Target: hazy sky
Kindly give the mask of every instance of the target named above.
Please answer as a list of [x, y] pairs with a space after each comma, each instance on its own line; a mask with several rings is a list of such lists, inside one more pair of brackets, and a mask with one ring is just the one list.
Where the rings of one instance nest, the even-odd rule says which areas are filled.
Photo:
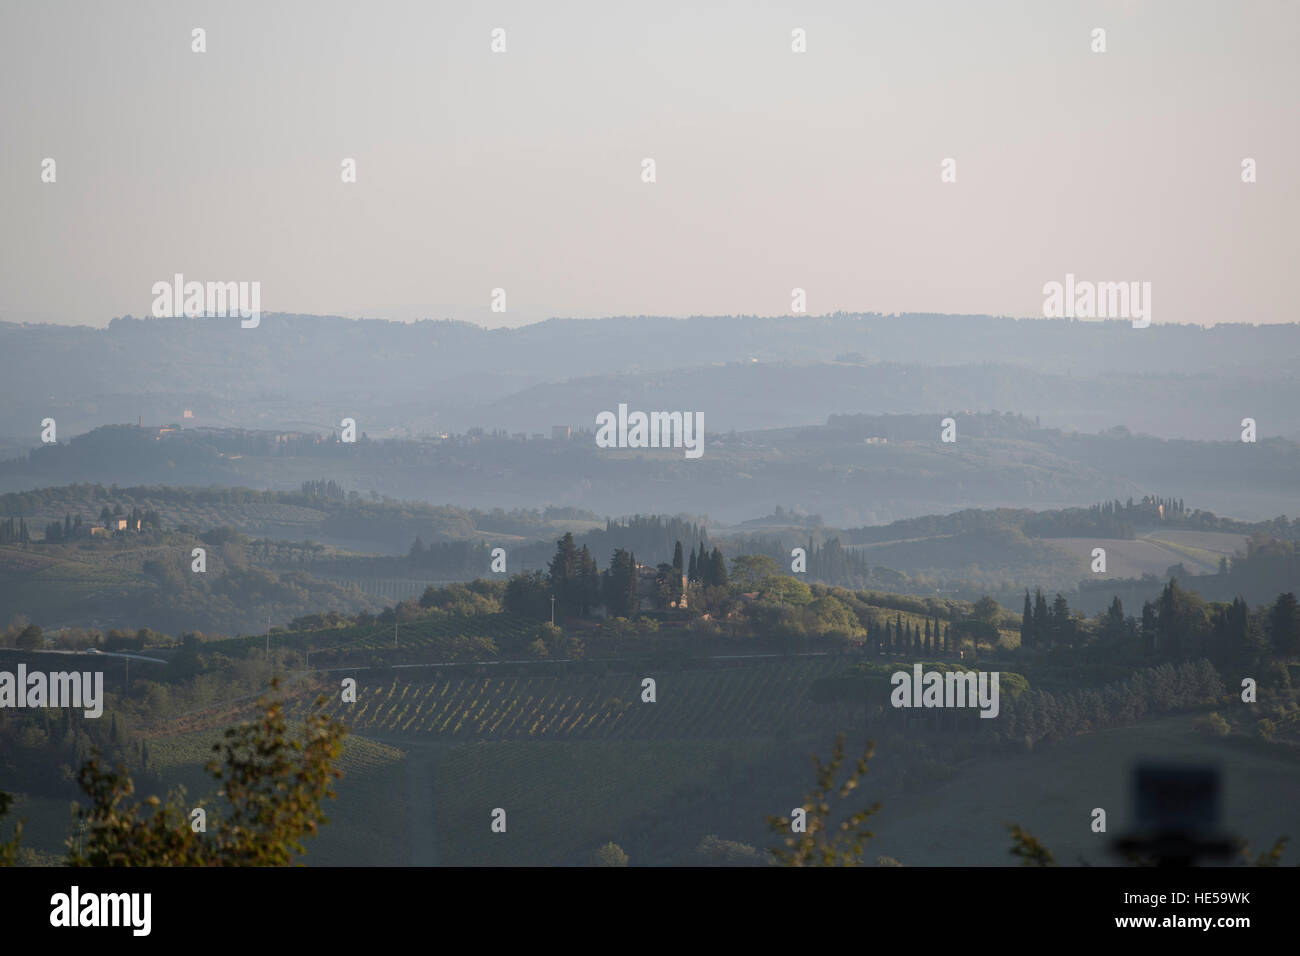
[[[181, 271], [190, 280], [261, 281], [263, 310], [519, 324], [555, 315], [787, 313], [792, 287], [806, 288], [808, 311], [926, 311], [1042, 315], [1043, 283], [1064, 278], [1152, 281], [1153, 321], [1295, 321], [1300, 85], [1300, 4], [1290, 0], [1206, 2], [688, 3], [155, 2], [4, 2], [0, 7], [0, 319], [105, 324], [113, 315], [150, 313], [152, 283]], [[357, 159], [358, 183], [340, 182], [342, 158]], [[507, 289], [507, 313], [489, 311], [492, 288]], [[1258, 183], [1241, 183], [1242, 158], [1258, 161]], [[1106, 28], [1107, 53], [1090, 52], [1092, 28]], [[191, 53], [191, 28], [206, 29], [207, 53]], [[57, 183], [40, 182], [42, 158], [57, 160]], [[957, 183], [939, 182], [944, 157], [957, 160]], [[507, 53], [490, 52], [492, 28], [505, 28]], [[793, 28], [807, 30], [807, 53], [791, 52]], [[657, 183], [640, 181], [644, 157], [656, 159]]]

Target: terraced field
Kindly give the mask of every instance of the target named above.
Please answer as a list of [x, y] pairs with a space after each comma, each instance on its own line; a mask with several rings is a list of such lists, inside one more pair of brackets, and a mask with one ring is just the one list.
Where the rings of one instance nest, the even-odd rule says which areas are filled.
[[432, 582], [424, 578], [385, 578], [339, 577], [328, 575], [316, 575], [344, 587], [352, 587], [367, 595], [395, 603], [414, 597], [419, 597]]
[[819, 727], [827, 717], [826, 706], [808, 704], [805, 695], [815, 680], [832, 672], [841, 662], [831, 656], [748, 664], [742, 667], [647, 673], [656, 680], [656, 702], [642, 702], [642, 676], [577, 674], [525, 677], [463, 676], [429, 680], [401, 677], [369, 681], [359, 672], [356, 704], [332, 704], [332, 712], [357, 732], [387, 738], [407, 737], [453, 741], [575, 739], [690, 739], [768, 736]]

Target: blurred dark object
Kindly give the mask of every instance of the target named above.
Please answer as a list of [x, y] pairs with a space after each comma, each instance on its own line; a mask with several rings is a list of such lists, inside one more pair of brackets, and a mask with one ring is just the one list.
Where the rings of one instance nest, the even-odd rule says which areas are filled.
[[1219, 831], [1221, 779], [1217, 769], [1203, 766], [1167, 764], [1140, 764], [1134, 770], [1134, 799], [1136, 826], [1133, 832], [1121, 836], [1115, 841], [1114, 851], [1135, 863], [1158, 866], [1191, 866], [1203, 859], [1228, 858], [1236, 852], [1238, 843]]

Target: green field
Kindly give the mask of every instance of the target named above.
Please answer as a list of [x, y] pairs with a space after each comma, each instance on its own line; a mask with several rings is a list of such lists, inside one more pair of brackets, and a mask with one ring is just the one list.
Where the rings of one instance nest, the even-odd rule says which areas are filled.
[[[708, 832], [763, 848], [775, 844], [765, 819], [798, 804], [812, 779], [809, 752], [827, 753], [830, 739], [805, 737], [784, 743], [760, 740], [520, 742], [467, 744], [453, 748], [433, 766], [438, 856], [443, 863], [475, 865], [583, 864], [596, 847], [611, 840], [626, 849], [634, 864], [696, 863], [694, 848]], [[867, 844], [866, 860], [889, 855], [908, 865], [1015, 865], [1005, 824], [1016, 821], [1041, 838], [1062, 865], [1111, 865], [1119, 862], [1105, 851], [1106, 842], [1131, 823], [1129, 772], [1140, 757], [1215, 763], [1224, 775], [1223, 822], [1228, 833], [1246, 838], [1256, 854], [1269, 848], [1278, 836], [1300, 834], [1300, 764], [1288, 757], [1262, 753], [1234, 738], [1216, 740], [1199, 735], [1190, 716], [1150, 720], [1134, 727], [1075, 738], [1034, 754], [989, 753], [943, 769], [900, 795], [894, 787], [899, 769], [898, 754], [881, 749], [856, 794], [855, 808], [881, 799], [884, 806], [870, 821], [877, 838]], [[1108, 810], [1107, 834], [1090, 832], [1091, 810], [1099, 806]], [[490, 831], [491, 812], [499, 806], [508, 812], [505, 834]], [[1294, 845], [1283, 862], [1295, 863]]]
[[1082, 538], [1075, 537], [1046, 539], [1069, 554], [1074, 561], [1080, 578], [1092, 576], [1090, 569], [1092, 548], [1100, 547], [1106, 549], [1107, 571], [1096, 578], [1138, 578], [1145, 574], [1162, 577], [1171, 565], [1182, 563], [1194, 574], [1211, 574], [1217, 571], [1220, 557], [1231, 558], [1235, 550], [1245, 551], [1246, 536], [1237, 534], [1172, 529], [1148, 533], [1134, 539]]
[[[775, 843], [765, 819], [800, 803], [812, 780], [810, 754], [827, 754], [833, 733], [819, 732], [789, 736], [721, 736], [686, 738], [525, 739], [465, 742], [349, 736], [341, 766], [345, 772], [319, 838], [307, 840], [307, 865], [571, 865], [585, 863], [598, 846], [613, 840], [627, 851], [634, 865], [688, 864], [700, 861], [694, 850], [706, 833], [764, 848]], [[1197, 714], [1147, 720], [1130, 727], [1073, 738], [1031, 753], [987, 752], [937, 762], [929, 757], [937, 742], [891, 734], [878, 742], [876, 758], [851, 802], [855, 808], [881, 799], [884, 808], [872, 819], [867, 861], [886, 854], [908, 865], [1014, 865], [1005, 824], [1018, 822], [1042, 839], [1062, 865], [1113, 865], [1104, 845], [1131, 822], [1129, 772], [1140, 757], [1213, 764], [1222, 771], [1224, 828], [1262, 853], [1279, 836], [1300, 834], [1300, 763], [1282, 748], [1268, 748], [1241, 737], [1209, 738], [1196, 730]], [[57, 859], [71, 827], [67, 801], [19, 797], [15, 815], [28, 819], [24, 844]], [[151, 743], [151, 761], [169, 786], [197, 778], [213, 733], [200, 732]], [[1090, 832], [1091, 809], [1101, 806], [1108, 812], [1108, 834]], [[494, 833], [489, 826], [494, 808], [506, 810], [506, 833]], [[851, 756], [863, 740], [850, 736]], [[1283, 862], [1295, 862], [1293, 845]]]
[[[727, 773], [725, 767], [747, 766], [773, 748], [762, 740], [721, 738], [709, 740], [504, 742], [458, 745], [433, 767], [438, 857], [443, 865], [560, 865], [585, 863], [591, 852], [608, 841], [618, 842], [632, 854], [640, 853], [643, 832], [678, 824], [693, 846], [704, 834], [691, 833], [692, 821], [672, 818], [674, 802], [689, 799], [691, 790], [708, 789]], [[506, 832], [493, 832], [490, 824], [494, 808], [506, 810]]]
[[[1247, 839], [1255, 853], [1269, 849], [1277, 837], [1289, 835], [1293, 841], [1283, 862], [1296, 863], [1296, 840], [1300, 840], [1300, 762], [1279, 750], [1269, 754], [1246, 744], [1240, 737], [1210, 738], [1196, 731], [1197, 716], [1151, 718], [1136, 725], [1072, 738], [1031, 754], [1002, 754], [965, 761], [947, 784], [905, 802], [888, 802], [874, 822], [880, 838], [869, 845], [872, 854], [893, 855], [906, 865], [1009, 865], [1017, 861], [1008, 854], [1010, 843], [1004, 823], [1017, 822], [1039, 837], [1062, 865], [1115, 865], [1118, 861], [1104, 850], [1107, 841], [1132, 823], [1131, 771], [1139, 759], [1217, 765], [1223, 778], [1222, 815], [1226, 830]], [[1107, 810], [1107, 834], [1095, 834], [1090, 831], [1091, 811], [1098, 806]]]
[[[398, 647], [408, 649], [431, 646], [452, 638], [484, 637], [503, 643], [534, 638], [540, 624], [508, 613], [462, 615], [435, 613], [427, 617], [412, 621], [399, 622], [396, 631]], [[326, 650], [390, 650], [394, 648], [394, 625], [373, 622], [365, 625], [349, 625], [344, 627], [286, 631], [277, 629], [271, 636], [271, 648]], [[266, 638], [264, 634], [212, 642], [207, 646], [216, 650], [261, 648]]]

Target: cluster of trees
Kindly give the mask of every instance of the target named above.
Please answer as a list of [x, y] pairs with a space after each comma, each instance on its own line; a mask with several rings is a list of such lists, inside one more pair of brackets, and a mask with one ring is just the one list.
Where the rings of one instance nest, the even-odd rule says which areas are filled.
[[1239, 596], [1229, 603], [1208, 603], [1197, 594], [1181, 587], [1172, 578], [1156, 601], [1144, 603], [1139, 633], [1145, 650], [1153, 656], [1171, 660], [1200, 656], [1208, 657], [1221, 666], [1230, 667], [1288, 661], [1300, 650], [1300, 618], [1297, 614], [1295, 593], [1281, 593], [1271, 604], [1259, 606], [1252, 612], [1244, 599]]
[[571, 533], [566, 533], [558, 542], [547, 572], [535, 571], [512, 576], [506, 586], [502, 604], [507, 611], [535, 620], [549, 618], [553, 610], [556, 619], [587, 616], [597, 607], [603, 606], [610, 617], [633, 618], [640, 609], [639, 577], [634, 553], [621, 548], [614, 550], [608, 570], [601, 572], [588, 547], [578, 548]]
[[593, 553], [608, 554], [619, 548], [645, 556], [655, 563], [668, 560], [679, 542], [685, 551], [693, 551], [701, 544], [708, 546], [709, 540], [703, 524], [687, 517], [654, 515], [649, 516], [636, 515], [622, 520], [607, 520], [604, 530], [596, 530], [583, 534], [577, 539], [579, 543], [587, 545]]
[[1072, 508], [1033, 514], [1024, 521], [1022, 527], [1025, 534], [1040, 537], [1063, 537], [1090, 536], [1129, 539], [1133, 538], [1136, 528], [1173, 523], [1182, 524], [1187, 514], [1182, 498], [1152, 496], [1145, 496], [1137, 503], [1130, 497], [1124, 503], [1117, 499], [1092, 505], [1087, 508]]
[[[55, 544], [73, 540], [89, 534], [89, 525], [84, 524], [81, 515], [65, 512], [64, 520], [48, 522], [44, 529], [44, 543]], [[106, 505], [100, 510], [99, 521], [107, 526], [116, 517], [128, 517], [128, 527], [134, 528], [139, 525], [140, 529], [160, 531], [162, 527], [161, 516], [153, 509], [142, 511], [134, 506], [128, 516], [120, 504], [112, 508]], [[0, 545], [9, 544], [27, 545], [32, 541], [24, 518], [19, 517], [16, 525], [13, 516], [0, 522]]]
[[[107, 504], [100, 510], [99, 521], [106, 527], [112, 527], [112, 522], [116, 519], [126, 517], [128, 529], [138, 529], [142, 531], [162, 531], [162, 522], [160, 516], [156, 510], [142, 510], [134, 506], [128, 514], [119, 504], [110, 508]], [[80, 515], [73, 516], [69, 511], [61, 524], [57, 521], [51, 522], [45, 528], [45, 543], [60, 543], [84, 536], [89, 534], [89, 526], [84, 526]]]
[[[727, 619], [740, 610], [731, 627], [776, 640], [829, 637], [858, 644], [868, 653], [882, 656], [907, 655], [965, 656], [983, 643], [994, 646], [999, 639], [998, 622], [1003, 610], [987, 595], [974, 605], [831, 588], [783, 573], [778, 560], [767, 554], [740, 554], [728, 563], [717, 546], [709, 553], [702, 543], [688, 554], [681, 542], [675, 542], [672, 562], [662, 562], [655, 568], [653, 603], [660, 611], [676, 607], [688, 609], [692, 617], [706, 613]], [[634, 618], [646, 602], [647, 575], [638, 572], [634, 552], [616, 548], [607, 571], [600, 571], [586, 546], [579, 547], [570, 533], [559, 539], [547, 570], [514, 575], [505, 586], [500, 605], [506, 610], [534, 620], [549, 620], [554, 600], [555, 620], [585, 616], [602, 605], [609, 618]], [[891, 617], [883, 608], [895, 609]]]
[[1214, 702], [1225, 693], [1224, 683], [1210, 660], [1201, 659], [1161, 665], [1137, 671], [1125, 679], [1096, 688], [1086, 688], [1057, 693], [1029, 689], [1018, 695], [1004, 697], [997, 729], [1001, 740], [1020, 746], [1031, 746], [1040, 741], [1059, 739], [1110, 727], [1129, 725], [1147, 714], [1166, 714], [1203, 706]]
[[24, 519], [20, 517], [16, 526], [14, 517], [9, 517], [4, 522], [0, 522], [0, 545], [15, 544], [26, 545], [31, 542], [30, 535]]
[[[719, 548], [715, 547], [707, 554], [704, 545], [701, 541], [698, 553], [692, 552], [686, 574], [688, 582], [699, 584], [706, 588], [725, 588], [729, 586], [728, 574], [726, 562]], [[674, 557], [673, 567], [680, 573], [681, 569], [681, 545], [678, 541]]]
[[[593, 513], [570, 508], [548, 507], [543, 510], [490, 511], [437, 509], [432, 528], [437, 537], [460, 539], [436, 541], [426, 545], [423, 534], [416, 536], [404, 559], [381, 557], [330, 557], [327, 563], [330, 576], [393, 577], [414, 572], [447, 579], [472, 580], [485, 573], [490, 564], [490, 544], [474, 538], [479, 531], [526, 535], [548, 527], [556, 520], [594, 520]], [[668, 557], [681, 542], [692, 548], [708, 541], [702, 525], [681, 517], [637, 516], [621, 521], [606, 520], [605, 528], [573, 536], [574, 546], [595, 555], [621, 549], [636, 554]], [[324, 531], [342, 536], [384, 541], [409, 532], [411, 523], [430, 524], [427, 512], [407, 512], [391, 502], [385, 506], [354, 506], [326, 520]], [[524, 567], [550, 565], [553, 555], [552, 545], [542, 542], [511, 547], [511, 561]]]
[[[630, 552], [617, 550], [603, 585], [600, 572], [588, 546], [584, 544], [581, 549], [577, 548], [572, 533], [566, 533], [557, 543], [556, 552], [549, 565], [549, 581], [556, 604], [555, 609], [558, 620], [568, 616], [586, 616], [599, 604], [608, 600], [625, 612], [617, 616], [631, 617], [638, 605], [637, 585], [634, 560]], [[628, 569], [630, 561], [632, 573]]]
[[[1020, 629], [1021, 647], [1026, 648], [1049, 647], [1061, 644], [1074, 645], [1081, 635], [1079, 622], [1071, 612], [1066, 598], [1057, 592], [1050, 607], [1041, 589], [1036, 589], [1033, 601], [1026, 589], [1023, 614]], [[1122, 605], [1116, 596], [1108, 614], [1118, 613], [1121, 623], [1123, 619]]]
[[[640, 608], [639, 584], [635, 554], [620, 548], [615, 550], [612, 556], [609, 568], [604, 575], [602, 592], [605, 606], [611, 618], [633, 618], [638, 612]], [[593, 573], [595, 572], [594, 560], [590, 566]]]
[[[480, 576], [489, 565], [491, 550], [485, 542], [460, 541], [436, 542], [426, 546], [418, 535], [407, 554], [408, 567], [426, 573], [445, 578], [474, 578]], [[373, 572], [374, 559], [363, 559], [361, 563]]]
[[253, 503], [307, 503], [300, 493], [265, 491], [234, 487], [136, 486], [123, 487], [86, 483], [73, 483], [64, 485], [0, 494], [0, 512], [8, 514], [30, 514], [42, 511], [53, 511], [87, 507], [102, 501], [111, 503], [123, 501], [134, 504], [148, 502], [176, 507], [203, 506], [230, 506]]
[[343, 487], [333, 480], [318, 479], [304, 481], [301, 486], [301, 494], [307, 498], [342, 503], [346, 502], [347, 494]]
[[25, 650], [39, 649], [45, 647], [45, 637], [41, 626], [27, 622], [26, 618], [17, 615], [11, 622], [1, 638], [3, 645]]
[[167, 645], [172, 641], [167, 635], [148, 628], [129, 629], [113, 628], [105, 632], [95, 628], [64, 628], [47, 631], [20, 615], [15, 615], [0, 636], [0, 647], [14, 647], [20, 649], [35, 649], [44, 647], [50, 640], [56, 649], [81, 650], [95, 646], [109, 651], [126, 650], [139, 650], [149, 646]]
[[[686, 572], [683, 567], [683, 550], [680, 540], [675, 545], [672, 561], [659, 563], [656, 569], [655, 586], [656, 596], [661, 606], [668, 607], [678, 607], [685, 592], [684, 580]], [[696, 553], [692, 550], [691, 563], [697, 566], [698, 575], [698, 562]]]
[[895, 521], [886, 525], [849, 529], [844, 534], [855, 543], [885, 542], [992, 531], [1018, 531], [1029, 537], [1094, 537], [1132, 538], [1137, 529], [1159, 526], [1263, 535], [1293, 540], [1300, 536], [1300, 519], [1277, 518], [1253, 524], [1219, 517], [1208, 511], [1188, 510], [1180, 497], [1146, 496], [1139, 501], [1116, 499], [1082, 508], [1070, 508], [1037, 512], [1025, 509], [969, 509], [944, 515], [929, 515]]
[[1002, 611], [994, 599], [985, 595], [964, 613], [948, 608], [950, 621], [941, 621], [938, 608], [925, 606], [919, 611], [911, 611], [925, 615], [920, 625], [910, 619], [904, 620], [901, 613], [896, 613], [893, 620], [873, 607], [859, 612], [865, 627], [865, 650], [874, 656], [939, 657], [974, 659], [982, 643], [994, 647], [1000, 639], [997, 623]]
[[914, 657], [938, 655], [955, 656], [960, 652], [952, 640], [951, 627], [947, 625], [940, 626], [938, 620], [925, 619], [923, 628], [902, 620], [901, 615], [897, 615], [894, 621], [885, 621], [882, 626], [869, 617], [866, 624], [867, 644], [868, 650], [879, 656], [897, 655]]
[[507, 584], [502, 603], [506, 610], [534, 619], [550, 617], [553, 597], [555, 618], [585, 617], [601, 606], [610, 618], [633, 618], [640, 612], [644, 600], [652, 597], [660, 610], [680, 606], [687, 587], [694, 590], [700, 603], [708, 606], [711, 594], [717, 600], [730, 588], [726, 561], [718, 547], [707, 553], [703, 543], [686, 558], [682, 541], [674, 542], [672, 561], [659, 563], [655, 569], [652, 594], [643, 594], [641, 577], [634, 550], [615, 547], [606, 571], [599, 569], [588, 545], [578, 546], [572, 533], [566, 533], [558, 541], [546, 572], [538, 571], [514, 575]]
[[81, 517], [78, 515], [74, 521], [70, 513], [65, 515], [64, 523], [56, 521], [49, 523], [45, 530], [45, 542], [50, 543], [58, 543], [81, 535], [82, 531]]
[[788, 510], [780, 505], [776, 505], [772, 514], [745, 522], [744, 525], [763, 524], [776, 524], [814, 529], [824, 527], [824, 520], [822, 516], [817, 514], [807, 514], [795, 509]]
[[[817, 539], [809, 538], [805, 546], [806, 560], [805, 576], [809, 579], [832, 585], [853, 587], [863, 585], [870, 579], [871, 571], [863, 553], [856, 549], [845, 549], [838, 537], [834, 537], [820, 544]], [[778, 562], [789, 561], [791, 549], [781, 537], [755, 536], [737, 544], [741, 554], [762, 554], [770, 556]]]
[[1238, 552], [1232, 560], [1221, 559], [1217, 575], [1181, 576], [1200, 593], [1210, 599], [1225, 600], [1232, 596], [1241, 595], [1252, 603], [1261, 603], [1277, 593], [1291, 589], [1300, 578], [1300, 547], [1295, 540], [1279, 538], [1265, 532], [1256, 532], [1247, 539], [1245, 553]]
[[[81, 708], [0, 708], [0, 777], [27, 794], [63, 800], [75, 796], [75, 769], [97, 750], [117, 761], [126, 762], [143, 774], [149, 774], [149, 751], [147, 743], [131, 731], [142, 703], [154, 704], [157, 698], [152, 694], [128, 707], [122, 706], [122, 697], [110, 690], [104, 703], [104, 718], [87, 718]], [[146, 679], [138, 679], [132, 674], [132, 690], [143, 691], [152, 683]], [[150, 782], [162, 782], [150, 774]]]
[[464, 615], [492, 614], [500, 612], [506, 585], [502, 582], [479, 579], [465, 584], [455, 583], [440, 587], [428, 586], [419, 600], [420, 607], [436, 609], [445, 613]]
[[1142, 656], [1171, 662], [1204, 657], [1223, 669], [1289, 661], [1300, 651], [1300, 620], [1294, 592], [1284, 592], [1253, 610], [1240, 594], [1229, 601], [1211, 603], [1171, 578], [1155, 601], [1144, 601], [1139, 618], [1126, 616], [1121, 599], [1115, 595], [1109, 607], [1090, 623], [1080, 614], [1071, 612], [1067, 601], [1059, 592], [1049, 605], [1040, 589], [1032, 599], [1026, 590], [1020, 631], [1022, 648], [1031, 649], [1072, 646], [1093, 642], [1106, 647], [1132, 646]]
[[[323, 696], [297, 733], [290, 733], [282, 702], [269, 697], [262, 699], [256, 718], [227, 729], [207, 770], [219, 785], [220, 805], [201, 801], [208, 822], [202, 833], [192, 828], [192, 809], [179, 792], [166, 799], [138, 797], [132, 775], [121, 763], [111, 769], [95, 745], [88, 756], [82, 756], [78, 746], [76, 779], [88, 802], [78, 808], [78, 830], [85, 834], [82, 841], [69, 841], [67, 866], [285, 866], [306, 852], [301, 839], [315, 835], [328, 820], [323, 811], [324, 800], [334, 798], [333, 782], [343, 775], [337, 767], [347, 728], [322, 712]], [[18, 856], [21, 826], [13, 837], [0, 844], [0, 865], [13, 865]], [[10, 808], [11, 796], [0, 792], [0, 816]], [[65, 727], [63, 734], [79, 742], [82, 729]]]
[[[739, 624], [744, 624], [751, 634], [786, 641], [800, 641], [810, 638], [832, 638], [845, 642], [860, 640], [864, 634], [861, 617], [846, 601], [832, 594], [823, 586], [817, 585], [815, 590], [802, 580], [779, 574], [770, 574], [757, 583], [757, 600], [743, 604]], [[762, 569], [762, 563], [773, 562], [767, 555], [750, 555], [738, 557], [737, 581], [751, 576]], [[725, 610], [731, 607], [730, 602], [719, 605]]]

